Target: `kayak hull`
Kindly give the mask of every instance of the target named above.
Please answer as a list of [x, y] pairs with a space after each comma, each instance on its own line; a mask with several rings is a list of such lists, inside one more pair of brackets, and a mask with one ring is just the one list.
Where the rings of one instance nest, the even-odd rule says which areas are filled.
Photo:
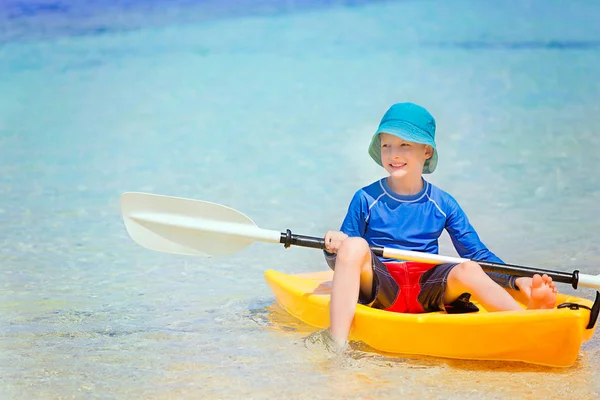
[[[573, 310], [568, 308], [545, 310], [530, 310], [488, 313], [479, 303], [480, 312], [475, 313], [450, 315], [443, 312], [419, 314], [394, 313], [372, 308], [358, 304], [350, 334], [350, 339], [361, 341], [380, 352], [400, 354], [414, 354], [459, 359], [517, 361], [555, 367], [569, 367], [576, 361], [582, 343], [592, 337], [595, 329], [586, 329], [591, 313], [586, 309]], [[292, 275], [267, 269], [265, 278], [275, 297], [278, 304], [293, 316], [310, 325], [320, 328], [329, 327], [329, 305], [333, 272], [329, 271]], [[578, 297], [559, 294], [557, 304], [568, 302], [592, 307], [592, 301]]]

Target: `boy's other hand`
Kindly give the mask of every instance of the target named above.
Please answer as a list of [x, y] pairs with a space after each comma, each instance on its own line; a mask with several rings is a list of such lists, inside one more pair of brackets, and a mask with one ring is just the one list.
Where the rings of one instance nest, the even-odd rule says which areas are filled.
[[328, 231], [324, 237], [325, 243], [325, 249], [328, 253], [335, 254], [338, 250], [341, 244], [348, 236], [344, 233], [340, 231]]

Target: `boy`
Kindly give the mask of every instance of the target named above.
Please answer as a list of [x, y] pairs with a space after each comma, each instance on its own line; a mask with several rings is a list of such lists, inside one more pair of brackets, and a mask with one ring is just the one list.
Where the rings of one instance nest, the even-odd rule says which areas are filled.
[[503, 287], [521, 290], [528, 300], [528, 309], [554, 308], [557, 290], [550, 277], [537, 275], [532, 278], [485, 273], [476, 262], [470, 261], [459, 264], [442, 264], [436, 266], [420, 263], [380, 259], [370, 251], [369, 245], [381, 246], [434, 253], [438, 253], [438, 239], [444, 229], [448, 231], [457, 252], [464, 258], [503, 263], [481, 241], [457, 202], [452, 196], [424, 180], [421, 175], [435, 171], [438, 157], [435, 142], [435, 120], [427, 110], [413, 103], [399, 103], [393, 105], [383, 117], [369, 147], [369, 155], [390, 174], [386, 177], [357, 191], [352, 200], [340, 231], [329, 231], [325, 236], [327, 262], [334, 272], [330, 309], [330, 334], [338, 345], [342, 346], [346, 343], [357, 303], [392, 311], [413, 313], [438, 311], [457, 301], [465, 301], [472, 293], [488, 311], [521, 310], [520, 306]]

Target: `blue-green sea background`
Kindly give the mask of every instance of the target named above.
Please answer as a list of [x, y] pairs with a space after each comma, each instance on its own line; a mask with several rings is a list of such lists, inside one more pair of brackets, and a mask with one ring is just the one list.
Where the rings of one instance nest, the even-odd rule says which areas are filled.
[[[141, 191], [213, 201], [242, 211], [264, 228], [318, 236], [338, 228], [353, 192], [385, 174], [366, 154], [369, 139], [384, 111], [395, 101], [414, 101], [427, 107], [438, 119], [439, 167], [428, 180], [455, 195], [487, 245], [506, 261], [552, 269], [600, 274], [600, 3], [592, 0], [422, 1], [235, 1], [5, 0], [0, 3], [0, 397], [4, 399], [136, 398], [318, 398], [599, 398], [600, 341], [597, 336], [583, 346], [575, 366], [559, 370], [514, 363], [478, 362], [358, 353], [341, 364], [302, 342], [313, 329], [295, 321], [278, 308], [262, 276], [267, 267], [291, 273], [326, 269], [320, 251], [257, 243], [234, 255], [207, 259], [156, 253], [136, 245], [127, 235], [120, 214], [119, 195], [126, 191]], [[561, 290], [592, 299], [595, 292], [560, 286]], [[446, 236], [440, 252], [455, 255]]]

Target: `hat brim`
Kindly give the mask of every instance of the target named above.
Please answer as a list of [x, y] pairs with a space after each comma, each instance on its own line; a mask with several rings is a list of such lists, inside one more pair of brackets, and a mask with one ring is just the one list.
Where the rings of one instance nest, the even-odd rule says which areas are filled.
[[372, 159], [382, 167], [381, 154], [381, 150], [380, 133], [385, 133], [394, 135], [406, 141], [429, 145], [433, 148], [433, 153], [432, 157], [425, 161], [423, 169], [424, 174], [433, 173], [437, 166], [438, 156], [435, 142], [427, 133], [420, 128], [408, 123], [400, 121], [389, 122], [385, 122], [379, 126], [377, 132], [373, 135], [368, 152]]

